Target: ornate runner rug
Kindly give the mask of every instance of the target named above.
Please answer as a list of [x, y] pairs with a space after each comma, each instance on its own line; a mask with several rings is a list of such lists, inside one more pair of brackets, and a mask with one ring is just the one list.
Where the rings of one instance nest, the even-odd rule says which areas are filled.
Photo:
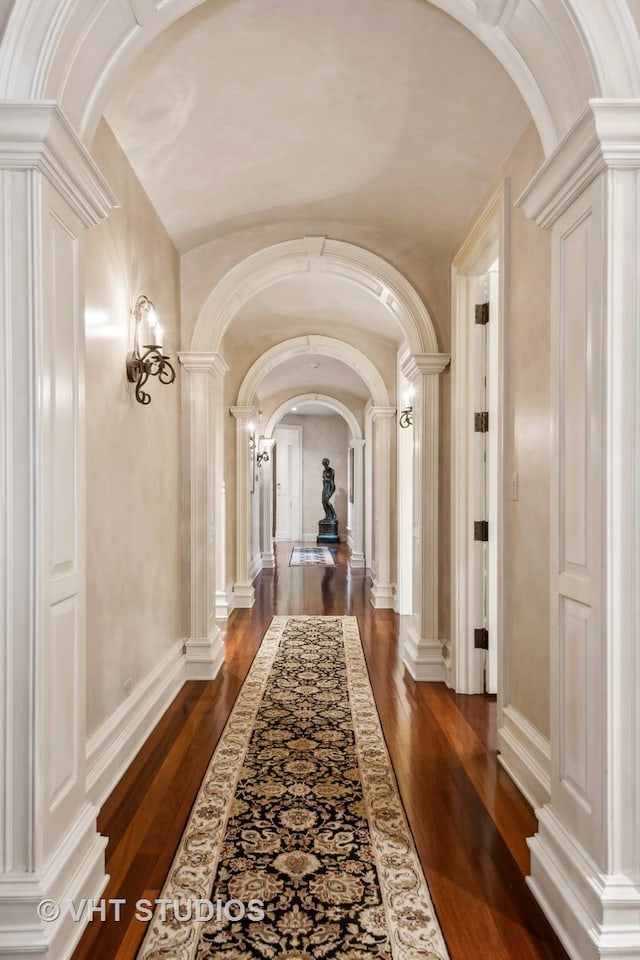
[[355, 617], [276, 617], [268, 630], [210, 763], [146, 936], [138, 954], [139, 960], [369, 960], [449, 960], [401, 802], [376, 711]]
[[335, 566], [335, 561], [328, 547], [324, 546], [309, 546], [295, 547], [294, 545], [291, 555], [289, 565], [312, 565]]

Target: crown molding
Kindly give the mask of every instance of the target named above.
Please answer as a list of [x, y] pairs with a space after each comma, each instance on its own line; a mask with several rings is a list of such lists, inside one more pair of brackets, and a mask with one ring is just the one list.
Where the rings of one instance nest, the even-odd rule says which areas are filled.
[[6, 101], [0, 104], [0, 169], [16, 171], [36, 170], [42, 173], [80, 218], [86, 227], [92, 227], [106, 219], [112, 209], [119, 206], [119, 201], [88, 152], [56, 103], [52, 101]]
[[408, 356], [401, 364], [401, 372], [404, 377], [410, 381], [416, 379], [422, 375], [440, 375], [448, 366], [451, 359], [450, 354], [438, 353], [431, 354], [413, 354]]
[[549, 228], [599, 174], [608, 169], [627, 170], [640, 169], [640, 100], [592, 100], [559, 145], [517, 200], [515, 205], [522, 208], [527, 216], [543, 228]]
[[210, 374], [216, 379], [221, 381], [229, 370], [229, 366], [220, 353], [195, 352], [178, 352], [178, 358], [180, 363], [188, 372], [205, 372]]

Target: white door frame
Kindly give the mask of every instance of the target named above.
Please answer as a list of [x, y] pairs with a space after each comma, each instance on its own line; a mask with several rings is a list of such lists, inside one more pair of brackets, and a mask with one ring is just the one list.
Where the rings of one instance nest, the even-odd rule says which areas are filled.
[[474, 648], [473, 596], [475, 585], [471, 582], [474, 517], [472, 513], [470, 492], [472, 479], [473, 399], [469, 368], [473, 360], [470, 347], [470, 318], [474, 310], [473, 294], [477, 277], [485, 274], [496, 259], [500, 259], [499, 307], [489, 339], [490, 392], [488, 398], [490, 431], [487, 451], [489, 542], [488, 558], [490, 594], [488, 605], [497, 661], [497, 688], [499, 710], [507, 701], [507, 654], [504, 629], [505, 611], [504, 570], [507, 539], [505, 533], [505, 492], [507, 488], [504, 451], [504, 415], [507, 391], [504, 363], [507, 291], [507, 266], [505, 258], [507, 243], [508, 181], [503, 182], [472, 229], [454, 260], [452, 270], [452, 524], [451, 535], [452, 557], [452, 646], [448, 680], [458, 693], [481, 693], [484, 688], [484, 656]]

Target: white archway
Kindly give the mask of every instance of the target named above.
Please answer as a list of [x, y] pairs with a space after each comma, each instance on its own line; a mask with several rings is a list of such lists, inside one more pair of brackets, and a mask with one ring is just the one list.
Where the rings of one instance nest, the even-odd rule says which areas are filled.
[[[626, 0], [523, 0], [515, 6], [496, 0], [473, 4], [465, 0], [430, 0], [471, 32], [492, 52], [516, 84], [533, 117], [547, 156], [551, 153], [591, 97], [618, 98], [640, 96], [640, 42]], [[60, 3], [56, 0], [14, 0], [0, 48], [0, 96], [10, 100], [56, 100], [85, 143], [90, 141], [117, 74], [141, 53], [160, 33], [204, 0], [166, 0], [162, 4], [120, 3]]]
[[391, 318], [396, 322], [413, 353], [438, 353], [437, 336], [427, 309], [412, 285], [391, 265], [380, 257], [356, 245], [323, 237], [304, 237], [268, 246], [251, 255], [232, 268], [216, 285], [205, 302], [198, 317], [192, 338], [191, 349], [196, 352], [207, 350], [219, 352], [226, 329], [243, 305], [269, 286], [295, 276], [315, 272], [346, 279], [366, 292], [388, 310]]
[[353, 439], [362, 439], [362, 433], [357, 419], [349, 408], [340, 401], [328, 395], [312, 393], [293, 396], [278, 406], [271, 415], [265, 428], [265, 438], [270, 439], [277, 424], [294, 407], [315, 404], [319, 404], [327, 407], [342, 417], [347, 422]]
[[[295, 407], [320, 404], [342, 417], [348, 425], [350, 433], [349, 447], [353, 452], [350, 468], [353, 472], [351, 479], [351, 488], [353, 492], [353, 501], [348, 503], [347, 533], [350, 550], [350, 566], [362, 569], [365, 565], [363, 540], [364, 526], [364, 485], [363, 462], [364, 443], [360, 423], [353, 413], [344, 403], [329, 395], [314, 393], [293, 395], [277, 407], [270, 416], [265, 427], [265, 444], [272, 448], [274, 431], [281, 419]], [[261, 472], [262, 548], [263, 567], [273, 566], [273, 554], [271, 543], [273, 496], [272, 486], [273, 478], [271, 471]]]
[[346, 342], [330, 337], [310, 335], [290, 339], [280, 343], [265, 352], [252, 366], [245, 376], [238, 393], [238, 406], [248, 406], [253, 403], [260, 384], [265, 376], [282, 363], [300, 356], [319, 355], [339, 360], [352, 368], [361, 378], [369, 391], [373, 403], [380, 405], [389, 405], [389, 396], [383, 378], [372, 362], [359, 350]]

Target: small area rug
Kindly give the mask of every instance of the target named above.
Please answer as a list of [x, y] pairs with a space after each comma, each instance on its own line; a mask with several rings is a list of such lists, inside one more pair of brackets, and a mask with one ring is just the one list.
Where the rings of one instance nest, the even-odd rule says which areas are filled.
[[[404, 812], [377, 714], [355, 617], [291, 617], [273, 619], [241, 690], [201, 786], [161, 897], [173, 904], [163, 920], [157, 908], [137, 957], [141, 960], [372, 960], [449, 960]], [[190, 913], [177, 905], [200, 899], [223, 904], [262, 900], [265, 917], [185, 919]]]
[[312, 565], [335, 566], [335, 561], [328, 547], [324, 546], [293, 546], [289, 566], [300, 565]]

